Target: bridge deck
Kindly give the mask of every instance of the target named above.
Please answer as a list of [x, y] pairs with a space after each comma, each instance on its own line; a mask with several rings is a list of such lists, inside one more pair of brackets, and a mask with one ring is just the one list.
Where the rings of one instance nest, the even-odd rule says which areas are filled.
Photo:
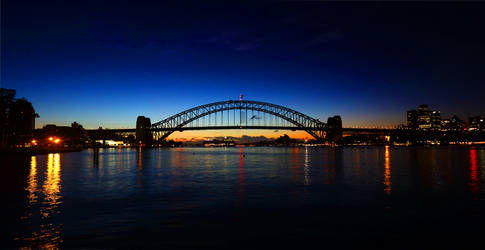
[[[232, 129], [258, 129], [281, 130], [290, 130], [294, 131], [299, 130], [312, 130], [315, 128], [308, 127], [278, 126], [203, 126], [199, 127], [186, 127], [182, 128], [160, 129], [154, 128], [150, 130], [154, 132], [161, 131], [178, 131], [199, 130], [209, 130]], [[395, 130], [395, 129], [368, 128], [342, 128], [343, 132], [352, 133], [359, 133], [363, 132], [372, 133], [382, 133], [391, 132]], [[101, 130], [97, 129], [89, 129], [86, 131], [97, 131], [116, 132], [120, 133], [127, 132], [136, 132], [136, 129], [105, 129]]]

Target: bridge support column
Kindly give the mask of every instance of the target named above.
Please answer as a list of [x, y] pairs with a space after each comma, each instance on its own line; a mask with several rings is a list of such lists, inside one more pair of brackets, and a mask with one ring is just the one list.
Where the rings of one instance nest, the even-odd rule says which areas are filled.
[[332, 143], [337, 143], [337, 144], [341, 142], [343, 134], [342, 125], [342, 121], [340, 116], [336, 115], [337, 116], [330, 117], [328, 118], [327, 123], [327, 132], [326, 137], [327, 141], [331, 142]]
[[150, 118], [149, 118], [142, 116], [138, 116], [136, 126], [136, 141], [138, 145], [146, 147], [150, 147], [152, 145], [153, 141], [153, 136], [151, 130], [151, 123]]

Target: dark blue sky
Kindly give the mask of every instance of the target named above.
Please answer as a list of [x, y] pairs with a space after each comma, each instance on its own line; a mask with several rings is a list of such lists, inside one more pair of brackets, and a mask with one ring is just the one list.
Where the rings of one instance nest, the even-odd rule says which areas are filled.
[[2, 37], [1, 74], [2, 87], [16, 89], [19, 97], [24, 97], [31, 101], [39, 114], [38, 127], [48, 123], [68, 124], [76, 120], [86, 127], [134, 127], [137, 115], [149, 116], [154, 122], [194, 106], [220, 100], [237, 99], [242, 92], [246, 99], [264, 101], [286, 106], [323, 120], [332, 115], [341, 114], [345, 126], [379, 126], [405, 123], [405, 111], [425, 102], [448, 117], [456, 113], [464, 118], [468, 115], [485, 115], [485, 35], [483, 31], [485, 20], [485, 3], [327, 3], [271, 2], [259, 4], [166, 4], [161, 1], [34, 1], [3, 0], [2, 5]]

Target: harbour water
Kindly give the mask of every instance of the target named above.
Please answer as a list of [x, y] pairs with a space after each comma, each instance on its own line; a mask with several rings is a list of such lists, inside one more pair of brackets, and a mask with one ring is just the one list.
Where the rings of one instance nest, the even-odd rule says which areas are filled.
[[356, 247], [371, 245], [375, 247], [420, 246], [470, 246], [479, 240], [484, 231], [485, 213], [485, 147], [469, 146], [409, 147], [367, 147], [322, 148], [318, 147], [170, 148], [142, 149], [119, 148], [100, 149], [97, 159], [91, 149], [80, 152], [31, 156], [1, 156], [2, 186], [2, 247], [127, 248], [248, 248], [288, 246], [301, 247], [318, 245], [323, 246]]

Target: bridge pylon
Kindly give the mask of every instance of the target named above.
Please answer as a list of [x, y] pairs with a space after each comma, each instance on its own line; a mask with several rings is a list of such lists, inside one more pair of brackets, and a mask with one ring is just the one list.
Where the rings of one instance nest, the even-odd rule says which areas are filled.
[[142, 116], [138, 116], [136, 124], [136, 139], [137, 145], [146, 147], [150, 147], [152, 145], [153, 141], [153, 136], [151, 130], [151, 123], [150, 118], [149, 118]]
[[337, 144], [341, 142], [343, 134], [342, 123], [341, 117], [337, 115], [328, 118], [327, 123], [326, 140], [333, 143], [337, 143]]

